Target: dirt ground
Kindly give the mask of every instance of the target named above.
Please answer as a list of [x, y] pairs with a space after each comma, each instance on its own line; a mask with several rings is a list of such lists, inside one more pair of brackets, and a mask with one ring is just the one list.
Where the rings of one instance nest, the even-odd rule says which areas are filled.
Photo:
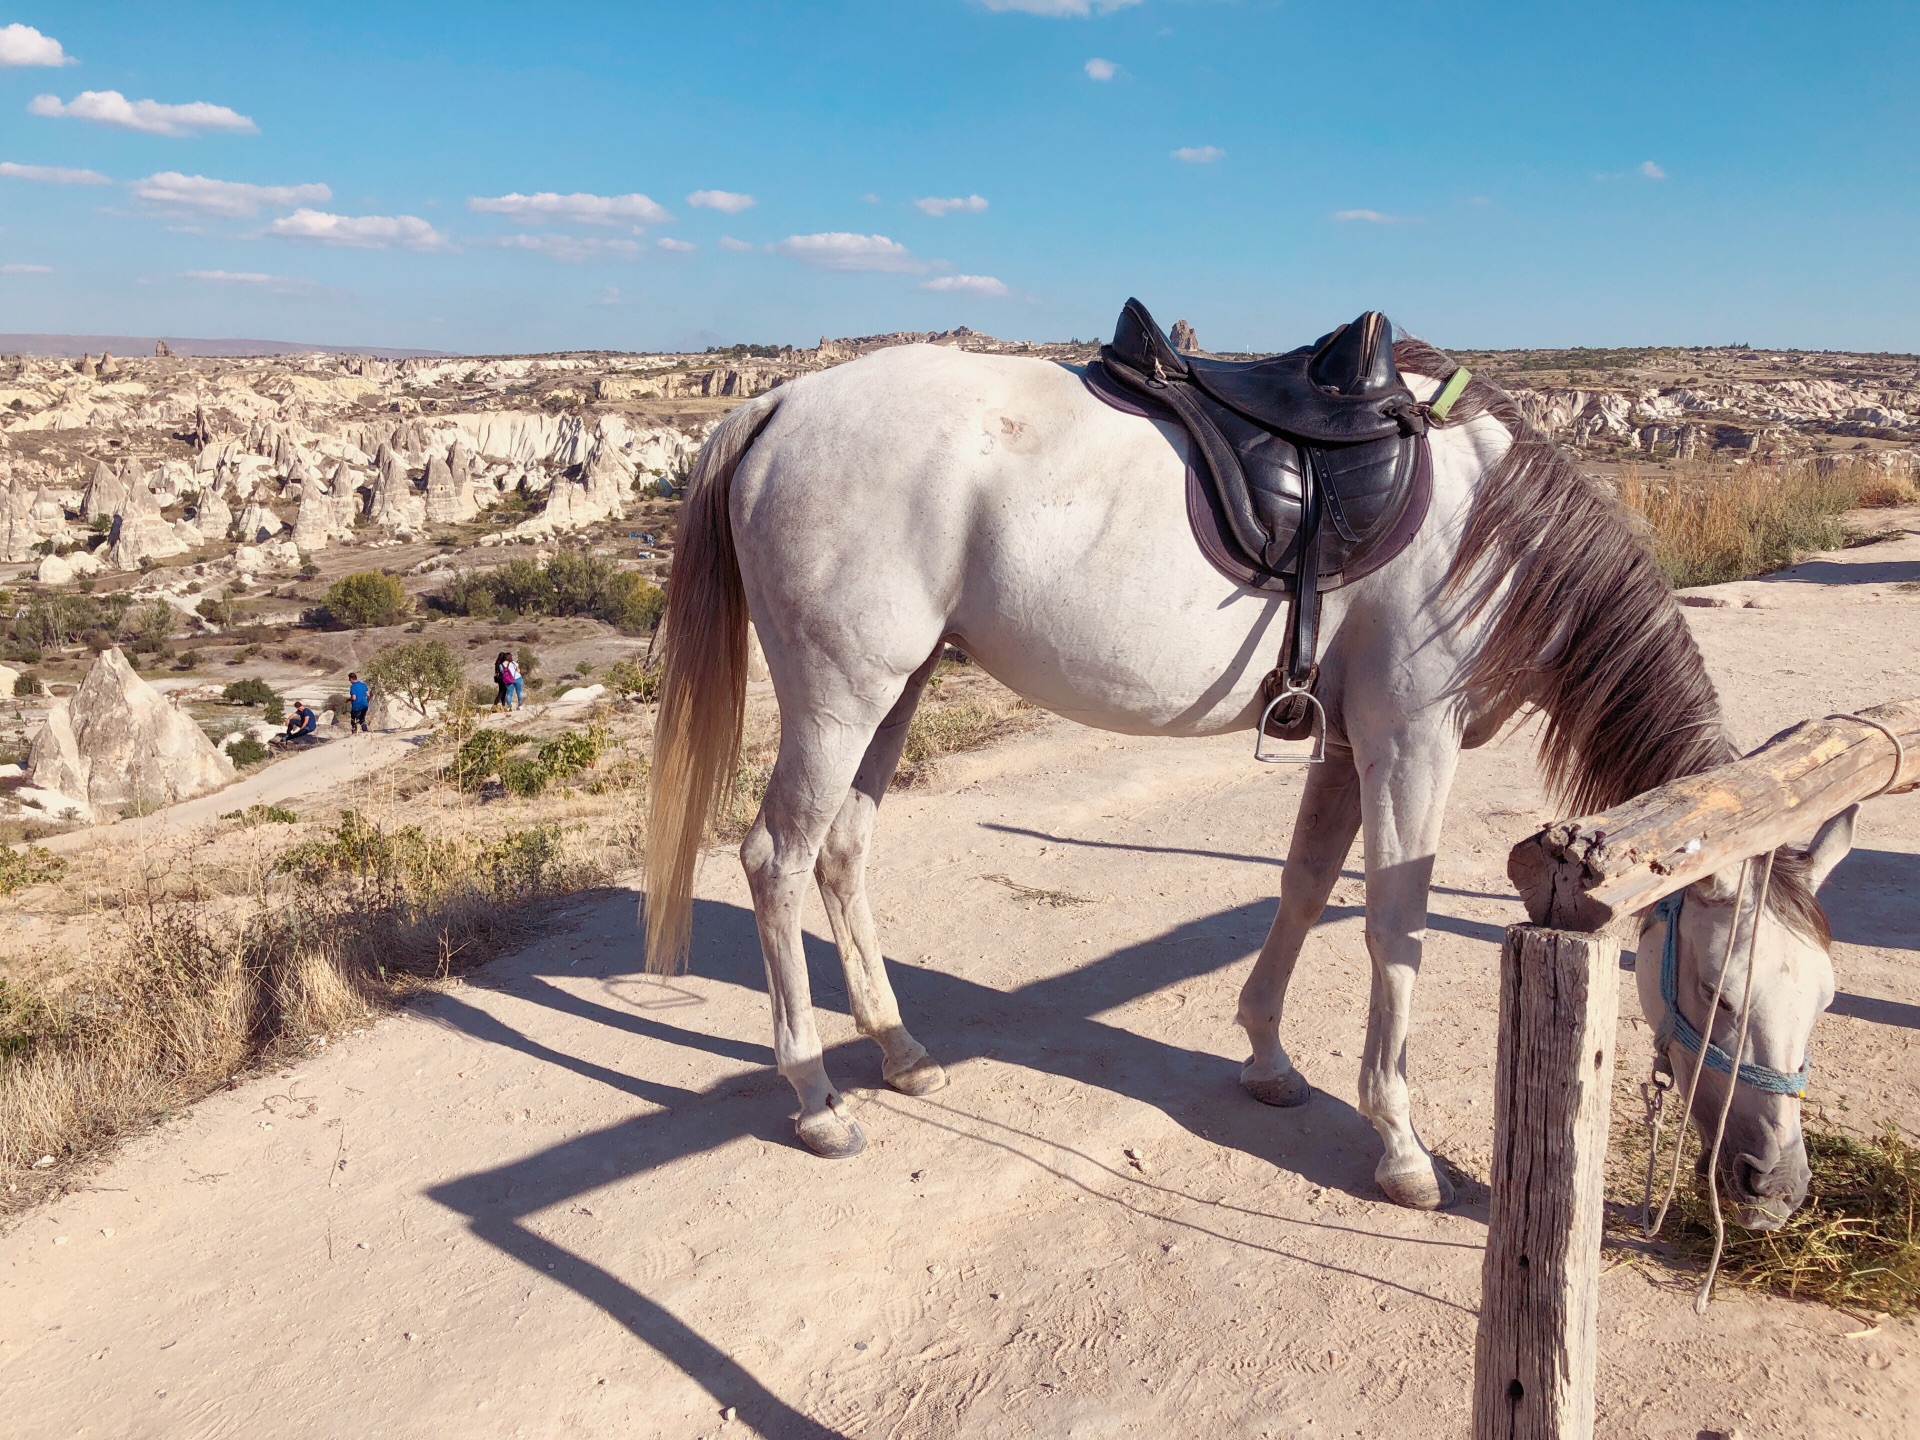
[[[611, 888], [555, 910], [545, 940], [307, 1062], [215, 1096], [128, 1147], [78, 1192], [26, 1215], [0, 1242], [0, 1410], [7, 1435], [879, 1437], [1463, 1435], [1466, 1430], [1486, 1191], [1470, 1183], [1449, 1214], [1407, 1213], [1376, 1198], [1376, 1139], [1353, 1107], [1368, 988], [1356, 853], [1293, 986], [1286, 1040], [1317, 1093], [1302, 1109], [1271, 1111], [1239, 1091], [1234, 996], [1268, 920], [1299, 777], [1252, 765], [1245, 740], [1166, 742], [1111, 737], [1056, 723], [989, 751], [948, 760], [931, 784], [887, 799], [870, 884], [908, 1022], [952, 1074], [951, 1088], [917, 1101], [881, 1087], [877, 1050], [855, 1037], [822, 915], [810, 917], [810, 955], [830, 1060], [870, 1137], [861, 1158], [824, 1163], [793, 1144], [791, 1093], [772, 1071], [764, 983], [739, 866], [717, 853], [702, 872], [692, 975], [662, 983], [640, 975], [635, 894]], [[1600, 1434], [1611, 1437], [1892, 1437], [1920, 1432], [1920, 1337], [1913, 1326], [1725, 1290], [1703, 1322], [1672, 1271], [1620, 1262], [1601, 1279]], [[1920, 513], [1874, 517], [1911, 533], [1701, 596], [1729, 604], [1689, 609], [1739, 739], [1750, 746], [1799, 718], [1920, 694]], [[1503, 873], [1508, 846], [1548, 818], [1521, 733], [1465, 759], [1441, 856], [1410, 1061], [1416, 1117], [1428, 1142], [1473, 1176], [1487, 1173], [1499, 933], [1521, 913]], [[1815, 1034], [1815, 1103], [1837, 1124], [1912, 1123], [1920, 1090], [1920, 797], [1869, 801], [1855, 851], [1828, 886], [1840, 998]], [[1622, 1067], [1643, 1064], [1648, 1035], [1624, 986]]]

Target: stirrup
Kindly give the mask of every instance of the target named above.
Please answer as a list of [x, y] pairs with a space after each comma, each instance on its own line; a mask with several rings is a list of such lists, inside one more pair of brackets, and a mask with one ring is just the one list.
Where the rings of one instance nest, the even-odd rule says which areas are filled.
[[[1264, 707], [1256, 728], [1255, 761], [1268, 764], [1291, 763], [1316, 764], [1325, 760], [1327, 723], [1324, 708], [1310, 689], [1295, 687], [1289, 684]], [[1268, 753], [1264, 748], [1267, 721], [1277, 707], [1296, 697], [1303, 698], [1311, 708], [1315, 717], [1310, 732], [1314, 744], [1310, 754]]]

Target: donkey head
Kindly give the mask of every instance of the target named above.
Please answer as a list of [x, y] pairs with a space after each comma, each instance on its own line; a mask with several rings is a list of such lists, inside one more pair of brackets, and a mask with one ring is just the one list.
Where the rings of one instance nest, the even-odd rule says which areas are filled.
[[[1800, 1120], [1800, 1090], [1814, 1022], [1833, 1000], [1834, 984], [1825, 919], [1812, 895], [1851, 848], [1856, 805], [1824, 824], [1805, 853], [1781, 851], [1775, 856], [1771, 902], [1758, 914], [1761, 865], [1751, 865], [1744, 886], [1738, 868], [1708, 877], [1647, 912], [1637, 952], [1636, 974], [1642, 1005], [1675, 1078], [1677, 1098], [1684, 1102], [1697, 1069], [1699, 1090], [1688, 1109], [1703, 1141], [1699, 1169], [1702, 1181], [1723, 1107], [1727, 1116], [1719, 1157], [1720, 1178], [1739, 1224], [1754, 1231], [1778, 1228], [1804, 1200], [1810, 1177]], [[1744, 1049], [1739, 1047], [1740, 1012], [1752, 986]]]

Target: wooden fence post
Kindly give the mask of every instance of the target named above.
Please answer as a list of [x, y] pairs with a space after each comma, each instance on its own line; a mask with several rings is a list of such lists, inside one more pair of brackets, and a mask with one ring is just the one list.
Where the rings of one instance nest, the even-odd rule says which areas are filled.
[[1502, 958], [1490, 1213], [1475, 1361], [1474, 1440], [1586, 1440], [1593, 1435], [1597, 1289], [1604, 1203], [1604, 1170], [1617, 1018], [1620, 943], [1616, 937], [1516, 925], [1507, 928]]

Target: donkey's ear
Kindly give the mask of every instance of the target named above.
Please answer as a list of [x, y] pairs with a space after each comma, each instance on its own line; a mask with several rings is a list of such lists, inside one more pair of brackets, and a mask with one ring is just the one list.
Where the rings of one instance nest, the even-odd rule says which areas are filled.
[[1740, 868], [1737, 866], [1708, 875], [1687, 888], [1703, 903], [1710, 905], [1725, 905], [1733, 902], [1737, 896], [1741, 874]]
[[1821, 827], [1814, 837], [1806, 853], [1809, 864], [1809, 878], [1812, 888], [1817, 891], [1852, 848], [1859, 806], [1857, 802], [1833, 817]]

